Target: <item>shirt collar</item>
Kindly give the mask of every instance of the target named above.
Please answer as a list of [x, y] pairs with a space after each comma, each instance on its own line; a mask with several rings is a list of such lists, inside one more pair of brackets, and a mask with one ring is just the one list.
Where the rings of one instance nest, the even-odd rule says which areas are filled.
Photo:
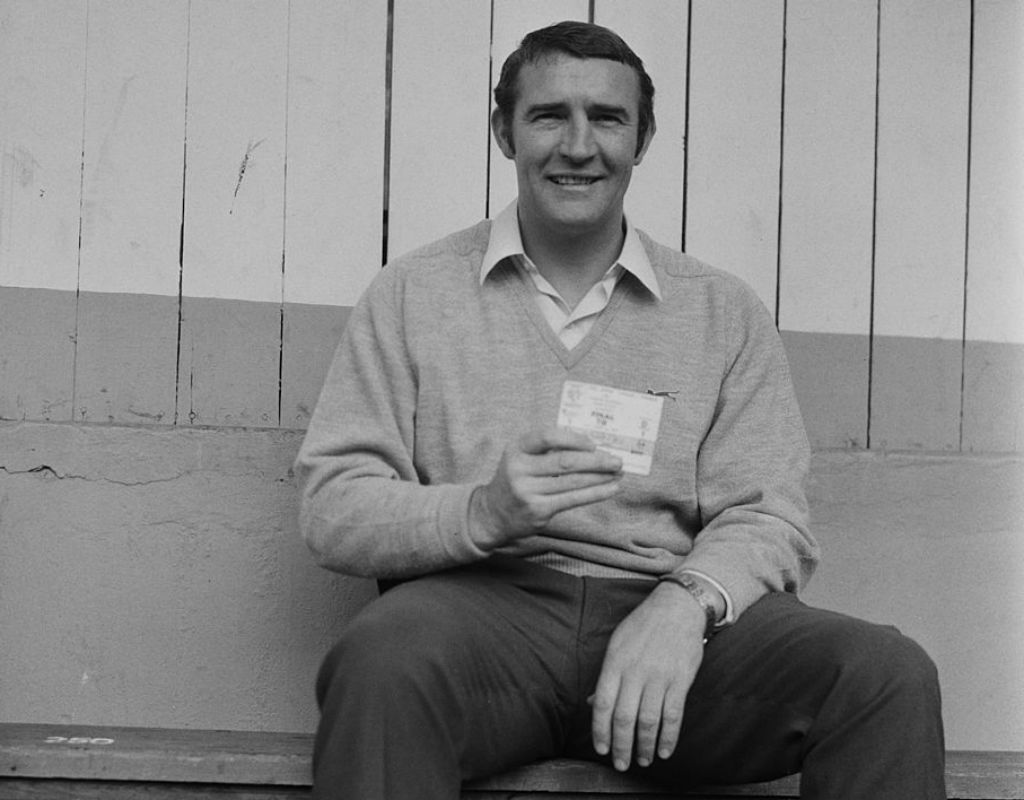
[[[482, 283], [496, 266], [505, 258], [519, 256], [525, 257], [518, 221], [517, 208], [517, 201], [513, 201], [494, 218], [491, 225], [488, 246], [481, 265], [480, 282]], [[641, 282], [658, 300], [662, 299], [659, 285], [652, 266], [637, 231], [626, 219], [626, 234], [622, 250], [616, 262]]]

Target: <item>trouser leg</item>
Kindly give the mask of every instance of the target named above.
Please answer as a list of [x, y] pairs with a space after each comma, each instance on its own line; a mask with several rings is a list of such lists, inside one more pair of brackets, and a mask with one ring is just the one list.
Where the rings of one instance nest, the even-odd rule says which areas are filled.
[[[420, 580], [394, 589], [362, 612], [324, 663], [317, 690], [323, 711], [314, 756], [316, 797], [403, 800], [457, 799], [460, 781], [559, 753], [598, 760], [590, 742], [590, 712], [585, 698], [593, 691], [611, 632], [650, 590], [650, 582], [576, 579], [510, 559]], [[763, 780], [803, 770], [802, 796], [808, 800], [937, 800], [944, 797], [942, 725], [935, 668], [920, 648], [895, 630], [805, 606], [789, 595], [770, 595], [745, 612], [736, 625], [712, 639], [687, 701], [680, 741], [674, 756], [643, 771], [668, 786]]]
[[894, 629], [806, 606], [790, 595], [777, 594], [766, 597], [743, 614], [737, 624], [711, 641], [686, 703], [680, 741], [673, 757], [646, 770], [651, 776], [669, 784], [750, 782], [802, 771], [801, 796], [807, 800], [937, 800], [944, 797], [944, 747], [938, 684], [934, 665], [920, 647]]
[[571, 644], [576, 624], [571, 603], [580, 581], [550, 570], [514, 561], [486, 564], [416, 580], [390, 590], [359, 613], [325, 661], [317, 683], [321, 714], [314, 755], [314, 797], [344, 800], [455, 800], [462, 781], [558, 753], [564, 741], [563, 707], [575, 693], [575, 661]]

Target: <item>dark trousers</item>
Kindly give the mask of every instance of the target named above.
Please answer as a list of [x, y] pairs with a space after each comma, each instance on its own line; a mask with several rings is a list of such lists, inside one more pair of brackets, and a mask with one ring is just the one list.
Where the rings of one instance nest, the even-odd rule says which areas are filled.
[[[314, 751], [314, 797], [342, 800], [456, 800], [462, 781], [556, 755], [602, 761], [591, 748], [589, 698], [597, 681], [607, 643], [616, 626], [652, 589], [649, 581], [573, 577], [514, 559], [499, 558], [400, 584], [363, 609], [322, 664], [317, 689], [322, 714]], [[944, 748], [938, 683], [934, 665], [920, 647], [894, 629], [808, 607], [789, 594], [772, 594], [762, 599], [711, 640], [687, 700], [679, 744], [673, 757], [638, 770], [666, 787], [765, 780], [801, 771], [801, 797], [825, 800], [937, 800], [944, 797]]]

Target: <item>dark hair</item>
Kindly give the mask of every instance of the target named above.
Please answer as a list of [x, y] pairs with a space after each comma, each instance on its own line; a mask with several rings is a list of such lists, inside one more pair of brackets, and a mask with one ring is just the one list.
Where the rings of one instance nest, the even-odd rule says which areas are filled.
[[506, 125], [510, 129], [518, 93], [518, 77], [522, 66], [556, 54], [563, 54], [582, 59], [593, 58], [612, 60], [633, 68], [639, 80], [640, 91], [637, 152], [641, 149], [648, 132], [654, 127], [654, 112], [653, 108], [654, 86], [640, 59], [621, 37], [609, 29], [595, 24], [576, 21], [565, 21], [531, 32], [525, 36], [518, 47], [505, 61], [494, 94], [495, 103]]

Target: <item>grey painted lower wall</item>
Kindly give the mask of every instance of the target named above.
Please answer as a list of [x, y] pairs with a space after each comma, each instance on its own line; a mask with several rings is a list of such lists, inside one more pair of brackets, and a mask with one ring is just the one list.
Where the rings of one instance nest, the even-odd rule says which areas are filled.
[[[0, 424], [0, 720], [254, 729], [311, 730], [317, 718], [311, 689], [320, 658], [346, 621], [373, 596], [372, 583], [329, 575], [312, 564], [296, 532], [296, 487], [289, 468], [302, 434], [295, 431], [20, 423]], [[1024, 457], [849, 451], [816, 452], [809, 489], [815, 529], [827, 556], [805, 597], [810, 602], [898, 626], [923, 644], [937, 661], [943, 682], [949, 747], [965, 749], [1024, 749], [1024, 561]]]
[[[94, 423], [305, 428], [351, 308], [320, 305], [57, 291], [0, 287], [0, 420], [76, 421]], [[815, 447], [1001, 452], [1024, 452], [1024, 344], [939, 340], [807, 332], [782, 331], [796, 389], [811, 440]]]

